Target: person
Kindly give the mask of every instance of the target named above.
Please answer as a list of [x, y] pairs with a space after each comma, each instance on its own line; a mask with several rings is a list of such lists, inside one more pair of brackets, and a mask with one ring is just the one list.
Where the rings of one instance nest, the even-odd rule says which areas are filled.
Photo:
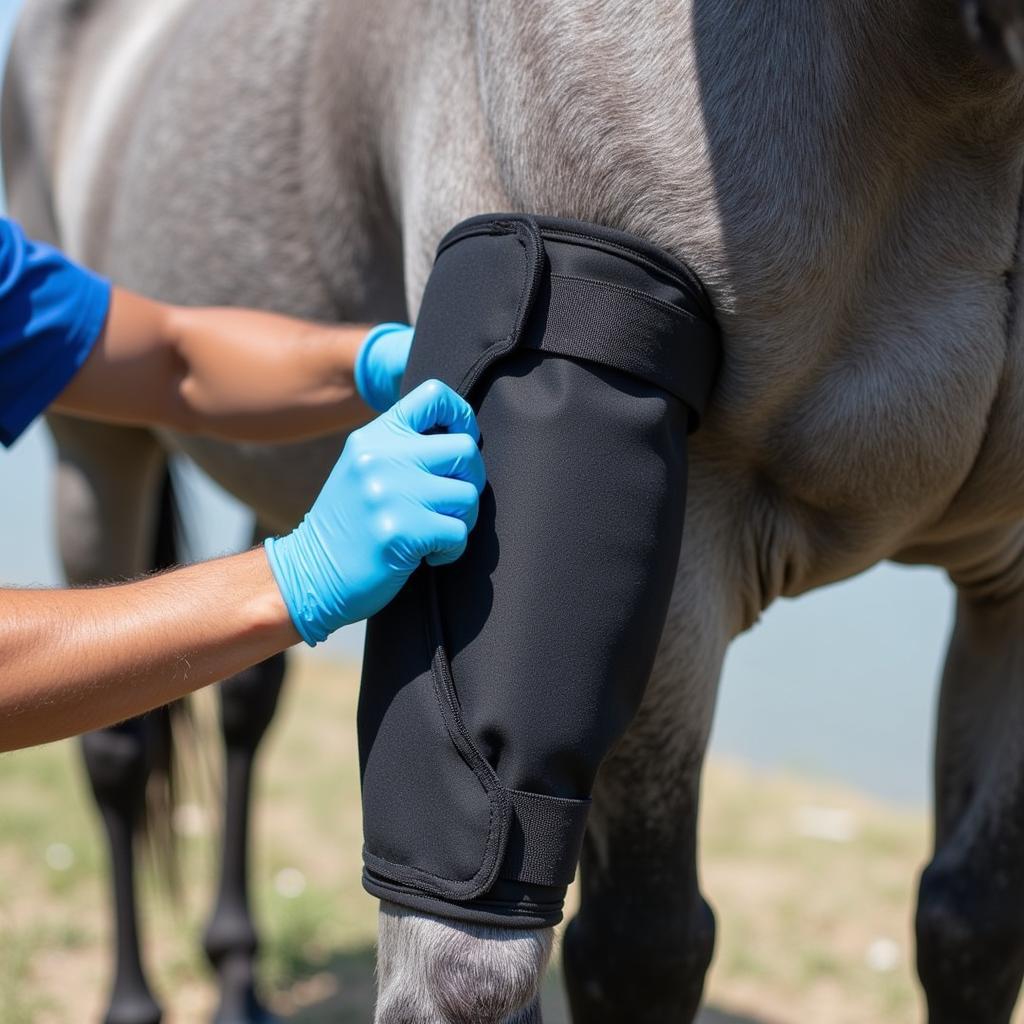
[[298, 642], [318, 643], [339, 627], [370, 616], [391, 600], [422, 561], [442, 565], [460, 557], [475, 522], [485, 474], [473, 411], [461, 397], [439, 381], [428, 381], [398, 401], [398, 388], [412, 342], [412, 329], [402, 324], [324, 326], [252, 310], [182, 308], [150, 300], [112, 285], [45, 244], [30, 241], [16, 224], [0, 217], [0, 442], [9, 447], [44, 408], [115, 423], [146, 424], [246, 441], [289, 441], [356, 427], [310, 511], [295, 530], [248, 552], [117, 585], [83, 589], [0, 589], [0, 751], [47, 742], [124, 720], [211, 684]]

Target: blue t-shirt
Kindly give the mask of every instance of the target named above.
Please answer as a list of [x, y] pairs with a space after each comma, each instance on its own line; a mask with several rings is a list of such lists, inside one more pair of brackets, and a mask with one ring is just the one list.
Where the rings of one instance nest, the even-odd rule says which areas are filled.
[[9, 447], [27, 426], [62, 392], [89, 355], [104, 326], [110, 302], [110, 283], [70, 261], [52, 247], [28, 240], [16, 224], [0, 216], [0, 442]]

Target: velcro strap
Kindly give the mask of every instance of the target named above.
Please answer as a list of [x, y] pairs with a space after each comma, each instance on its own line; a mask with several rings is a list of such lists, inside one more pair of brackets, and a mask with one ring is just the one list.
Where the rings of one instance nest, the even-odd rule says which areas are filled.
[[500, 876], [505, 879], [547, 886], [568, 886], [573, 880], [582, 845], [590, 800], [573, 800], [515, 791], [509, 791], [513, 813], [504, 862]]
[[691, 430], [697, 427], [718, 366], [718, 342], [713, 325], [651, 295], [605, 282], [551, 274], [549, 305], [544, 329], [523, 340], [524, 346], [563, 356], [600, 363], [636, 377], [677, 396], [691, 411]]

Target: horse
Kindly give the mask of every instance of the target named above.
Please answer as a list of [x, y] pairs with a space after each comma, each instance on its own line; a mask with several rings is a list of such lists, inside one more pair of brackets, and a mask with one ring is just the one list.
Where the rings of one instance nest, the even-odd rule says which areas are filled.
[[[564, 935], [563, 970], [576, 1023], [692, 1021], [714, 948], [715, 917], [698, 884], [697, 820], [701, 772], [725, 650], [772, 603], [857, 574], [883, 560], [943, 567], [957, 589], [957, 616], [943, 676], [935, 758], [935, 849], [918, 882], [917, 965], [931, 1024], [1007, 1024], [1024, 975], [1024, 694], [1024, 388], [1020, 261], [1024, 142], [1023, 0], [822, 0], [815, 4], [713, 0], [549, 0], [541, 5], [479, 0], [366, 4], [320, 0], [29, 0], [15, 40], [4, 99], [4, 149], [12, 210], [28, 227], [126, 286], [182, 304], [248, 304], [321, 319], [371, 321], [415, 317], [438, 238], [464, 216], [511, 209], [578, 218], [638, 234], [690, 264], [705, 283], [720, 320], [724, 362], [701, 430], [691, 439], [687, 531], [666, 626], [647, 692], [632, 725], [600, 769], [581, 862], [581, 908]], [[343, 439], [284, 447], [250, 446], [56, 419], [62, 554], [73, 581], [141, 572], [152, 535], [156, 485], [167, 451], [182, 451], [257, 512], [264, 530], [287, 530], [311, 502]], [[552, 948], [552, 933], [460, 924], [383, 903], [380, 914], [377, 1024], [537, 1024], [538, 986]], [[113, 995], [120, 1024], [151, 1022], [152, 1006], [133, 1016]], [[251, 967], [251, 932], [228, 959]]]

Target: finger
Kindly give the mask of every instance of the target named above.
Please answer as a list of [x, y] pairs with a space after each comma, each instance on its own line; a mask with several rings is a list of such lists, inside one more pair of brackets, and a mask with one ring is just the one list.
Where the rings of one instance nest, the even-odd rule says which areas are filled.
[[379, 369], [379, 379], [376, 383], [378, 395], [385, 409], [389, 408], [398, 400], [401, 383], [408, 361], [413, 341], [413, 328], [394, 324], [390, 324], [391, 330], [380, 337], [375, 346], [373, 354], [376, 361], [374, 365]]
[[400, 380], [405, 370], [413, 343], [414, 331], [412, 327], [401, 327], [397, 327], [380, 339], [382, 361], [387, 372], [396, 380]]
[[453, 562], [463, 554], [467, 545], [468, 533], [467, 525], [460, 519], [435, 514], [431, 538], [426, 556], [427, 563], [433, 566], [447, 565]]
[[432, 475], [425, 475], [420, 495], [421, 499], [428, 508], [441, 515], [461, 519], [466, 525], [468, 530], [472, 530], [477, 520], [479, 508], [479, 493], [474, 484], [465, 480]]
[[425, 436], [417, 440], [412, 450], [424, 469], [437, 476], [454, 478], [471, 482], [478, 492], [482, 491], [486, 481], [486, 472], [481, 452], [475, 441], [468, 434], [441, 434]]
[[450, 432], [467, 434], [475, 441], [479, 441], [479, 432], [474, 413], [469, 404], [447, 385], [437, 380], [427, 380], [393, 406], [392, 414], [398, 421], [413, 431], [422, 434], [433, 429], [442, 428]]

